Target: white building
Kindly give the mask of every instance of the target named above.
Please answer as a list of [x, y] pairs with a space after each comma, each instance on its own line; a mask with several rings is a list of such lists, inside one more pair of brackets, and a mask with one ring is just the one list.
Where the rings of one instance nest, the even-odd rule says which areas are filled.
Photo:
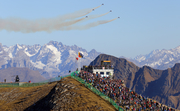
[[106, 77], [113, 76], [114, 72], [114, 69], [107, 69], [104, 67], [97, 69], [94, 67], [93, 68], [93, 73], [97, 74], [95, 73], [97, 73], [101, 75], [101, 77]]
[[97, 66], [83, 66], [83, 70], [91, 73], [97, 74], [97, 73], [101, 75], [101, 77], [108, 77], [112, 78], [114, 74], [114, 69], [112, 65], [111, 67], [111, 61], [101, 61], [101, 65]]
[[101, 75], [101, 77], [110, 77], [108, 76], [113, 77], [114, 71], [114, 69], [111, 65], [111, 61], [101, 61], [101, 66], [93, 66], [92, 71], [92, 72], [96, 74], [97, 73]]

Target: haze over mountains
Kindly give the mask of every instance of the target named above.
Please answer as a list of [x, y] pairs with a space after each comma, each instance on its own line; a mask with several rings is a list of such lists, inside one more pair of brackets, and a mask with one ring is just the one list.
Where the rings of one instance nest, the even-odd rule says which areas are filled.
[[0, 45], [0, 67], [1, 69], [5, 69], [11, 67], [26, 67], [33, 70], [38, 70], [43, 77], [47, 78], [56, 77], [59, 75], [63, 75], [68, 74], [69, 70], [75, 71], [78, 67], [76, 58], [79, 51], [85, 56], [80, 60], [81, 64], [79, 65], [87, 65], [96, 57], [100, 54], [100, 53], [93, 49], [89, 52], [88, 52], [84, 49], [75, 45], [73, 46], [69, 46], [63, 45], [60, 41], [59, 43], [55, 41], [50, 41], [50, 42], [42, 46], [41, 46], [37, 44], [32, 46], [26, 45], [21, 45], [17, 44], [13, 46], [8, 47], [1, 44]]
[[147, 97], [149, 97], [160, 102], [161, 103], [165, 104], [168, 106], [178, 109], [180, 109], [180, 63], [175, 64], [172, 68], [169, 68], [165, 70], [154, 69], [148, 66], [139, 67], [137, 66], [133, 63], [122, 58], [119, 58], [112, 56], [104, 54], [100, 54], [95, 60], [90, 63], [90, 65], [100, 65], [101, 61], [104, 60], [110, 60], [112, 63], [114, 67], [114, 70], [115, 78], [122, 79], [124, 79], [127, 87], [133, 90], [139, 94], [141, 94]]
[[15, 78], [17, 74], [18, 75], [20, 79], [20, 82], [29, 82], [27, 81], [36, 82], [40, 82], [46, 80], [38, 71], [35, 71], [28, 68], [11, 67], [9, 68], [0, 70], [0, 82], [4, 82], [4, 79], [6, 79], [6, 82], [15, 82]]

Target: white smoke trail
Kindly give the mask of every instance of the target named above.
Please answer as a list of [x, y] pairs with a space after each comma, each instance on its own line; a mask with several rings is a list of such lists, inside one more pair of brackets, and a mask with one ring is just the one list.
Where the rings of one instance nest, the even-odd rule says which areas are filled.
[[93, 11], [93, 10], [98, 8], [102, 6], [101, 5], [92, 9], [85, 9], [68, 14], [64, 15], [54, 18], [48, 19], [30, 20], [23, 19], [17, 18], [10, 18], [4, 19], [0, 18], [0, 30], [14, 31], [17, 32], [28, 33], [32, 32], [45, 31], [50, 32], [54, 30], [59, 30], [63, 27], [66, 27], [72, 25], [85, 19], [86, 18], [75, 19], [84, 16], [88, 14]]
[[98, 26], [99, 25], [108, 23], [117, 19], [118, 18], [113, 18], [115, 19], [108, 20], [104, 20], [91, 23], [88, 24], [83, 26], [73, 26], [63, 27], [59, 30], [83, 30], [88, 29], [92, 27]]
[[25, 33], [36, 32], [40, 31], [44, 31], [51, 32], [53, 30], [58, 30], [63, 27], [66, 26], [68, 26], [76, 23], [85, 19], [86, 18], [83, 18], [75, 20], [60, 22], [62, 21], [58, 22], [54, 22], [53, 20], [38, 20], [34, 21], [19, 19], [11, 19], [1, 20], [0, 18], [0, 30], [6, 29], [8, 31], [13, 31], [17, 32], [17, 31]]
[[95, 9], [94, 10], [102, 6], [103, 5], [100, 5], [96, 7], [91, 10]]
[[69, 21], [58, 24], [57, 23], [54, 27], [55, 30], [59, 30], [63, 27], [72, 25], [81, 21], [85, 19], [86, 18], [81, 18], [81, 19]]
[[89, 21], [87, 20], [98, 18], [106, 15], [110, 12], [105, 13], [100, 15], [94, 15], [86, 16], [86, 19], [84, 19], [80, 21], [78, 21], [78, 23], [81, 22]]
[[57, 19], [58, 21], [61, 20], [72, 19], [84, 16], [90, 13], [94, 10], [102, 6], [103, 5], [100, 5], [96, 7], [91, 9], [85, 9], [78, 11], [77, 11], [73, 13], [64, 15], [59, 17], [59, 19]]
[[[111, 12], [108, 12], [100, 15], [90, 15], [90, 16], [87, 16], [87, 18], [83, 20], [83, 21], [86, 21], [92, 19], [98, 18], [106, 15]], [[82, 21], [81, 22], [82, 22]]]

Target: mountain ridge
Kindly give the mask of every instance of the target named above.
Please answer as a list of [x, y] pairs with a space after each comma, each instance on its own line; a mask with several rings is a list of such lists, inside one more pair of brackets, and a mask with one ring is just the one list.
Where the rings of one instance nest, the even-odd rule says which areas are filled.
[[[76, 45], [68, 46], [56, 41], [50, 41], [50, 42], [41, 46], [42, 45], [37, 44], [30, 46], [31, 45], [17, 44], [16, 45], [7, 47], [0, 44], [0, 69], [5, 69], [11, 67], [26, 67], [30, 69], [39, 71], [46, 79], [59, 76], [60, 75], [65, 75], [69, 73], [69, 70], [76, 70], [78, 67], [78, 63], [81, 67], [83, 65], [87, 65], [96, 57], [101, 53], [99, 52], [98, 52], [94, 49], [93, 49], [89, 52], [88, 52], [84, 49]], [[77, 61], [76, 58], [78, 54], [78, 52], [80, 52], [85, 56], [79, 61]]]
[[125, 82], [126, 86], [137, 93], [153, 99], [159, 101], [159, 102], [167, 105], [168, 106], [173, 107], [177, 109], [180, 109], [180, 103], [179, 105], [180, 99], [180, 63], [176, 63], [172, 68], [169, 68], [165, 70], [161, 70], [152, 68], [149, 66], [138, 67], [133, 63], [123, 58], [119, 58], [109, 55], [104, 54], [100, 54], [95, 60], [90, 63], [90, 65], [100, 65], [101, 61], [104, 60], [110, 60], [114, 67], [115, 80], [116, 79], [121, 79], [125, 80]]
[[167, 69], [173, 67], [175, 63], [180, 63], [180, 46], [177, 46], [177, 47], [167, 50], [168, 49], [163, 49], [161, 50], [157, 49], [152, 51], [148, 54], [144, 55], [139, 55], [134, 58], [125, 58], [128, 59], [128, 60], [133, 62], [140, 67], [144, 66], [145, 65], [152, 67], [156, 69], [163, 69], [161, 70]]

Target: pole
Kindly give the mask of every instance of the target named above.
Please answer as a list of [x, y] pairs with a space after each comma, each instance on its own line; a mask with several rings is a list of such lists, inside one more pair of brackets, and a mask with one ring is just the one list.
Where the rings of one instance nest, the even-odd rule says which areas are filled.
[[78, 69], [80, 72], [81, 64], [81, 58], [79, 58], [79, 65]]

